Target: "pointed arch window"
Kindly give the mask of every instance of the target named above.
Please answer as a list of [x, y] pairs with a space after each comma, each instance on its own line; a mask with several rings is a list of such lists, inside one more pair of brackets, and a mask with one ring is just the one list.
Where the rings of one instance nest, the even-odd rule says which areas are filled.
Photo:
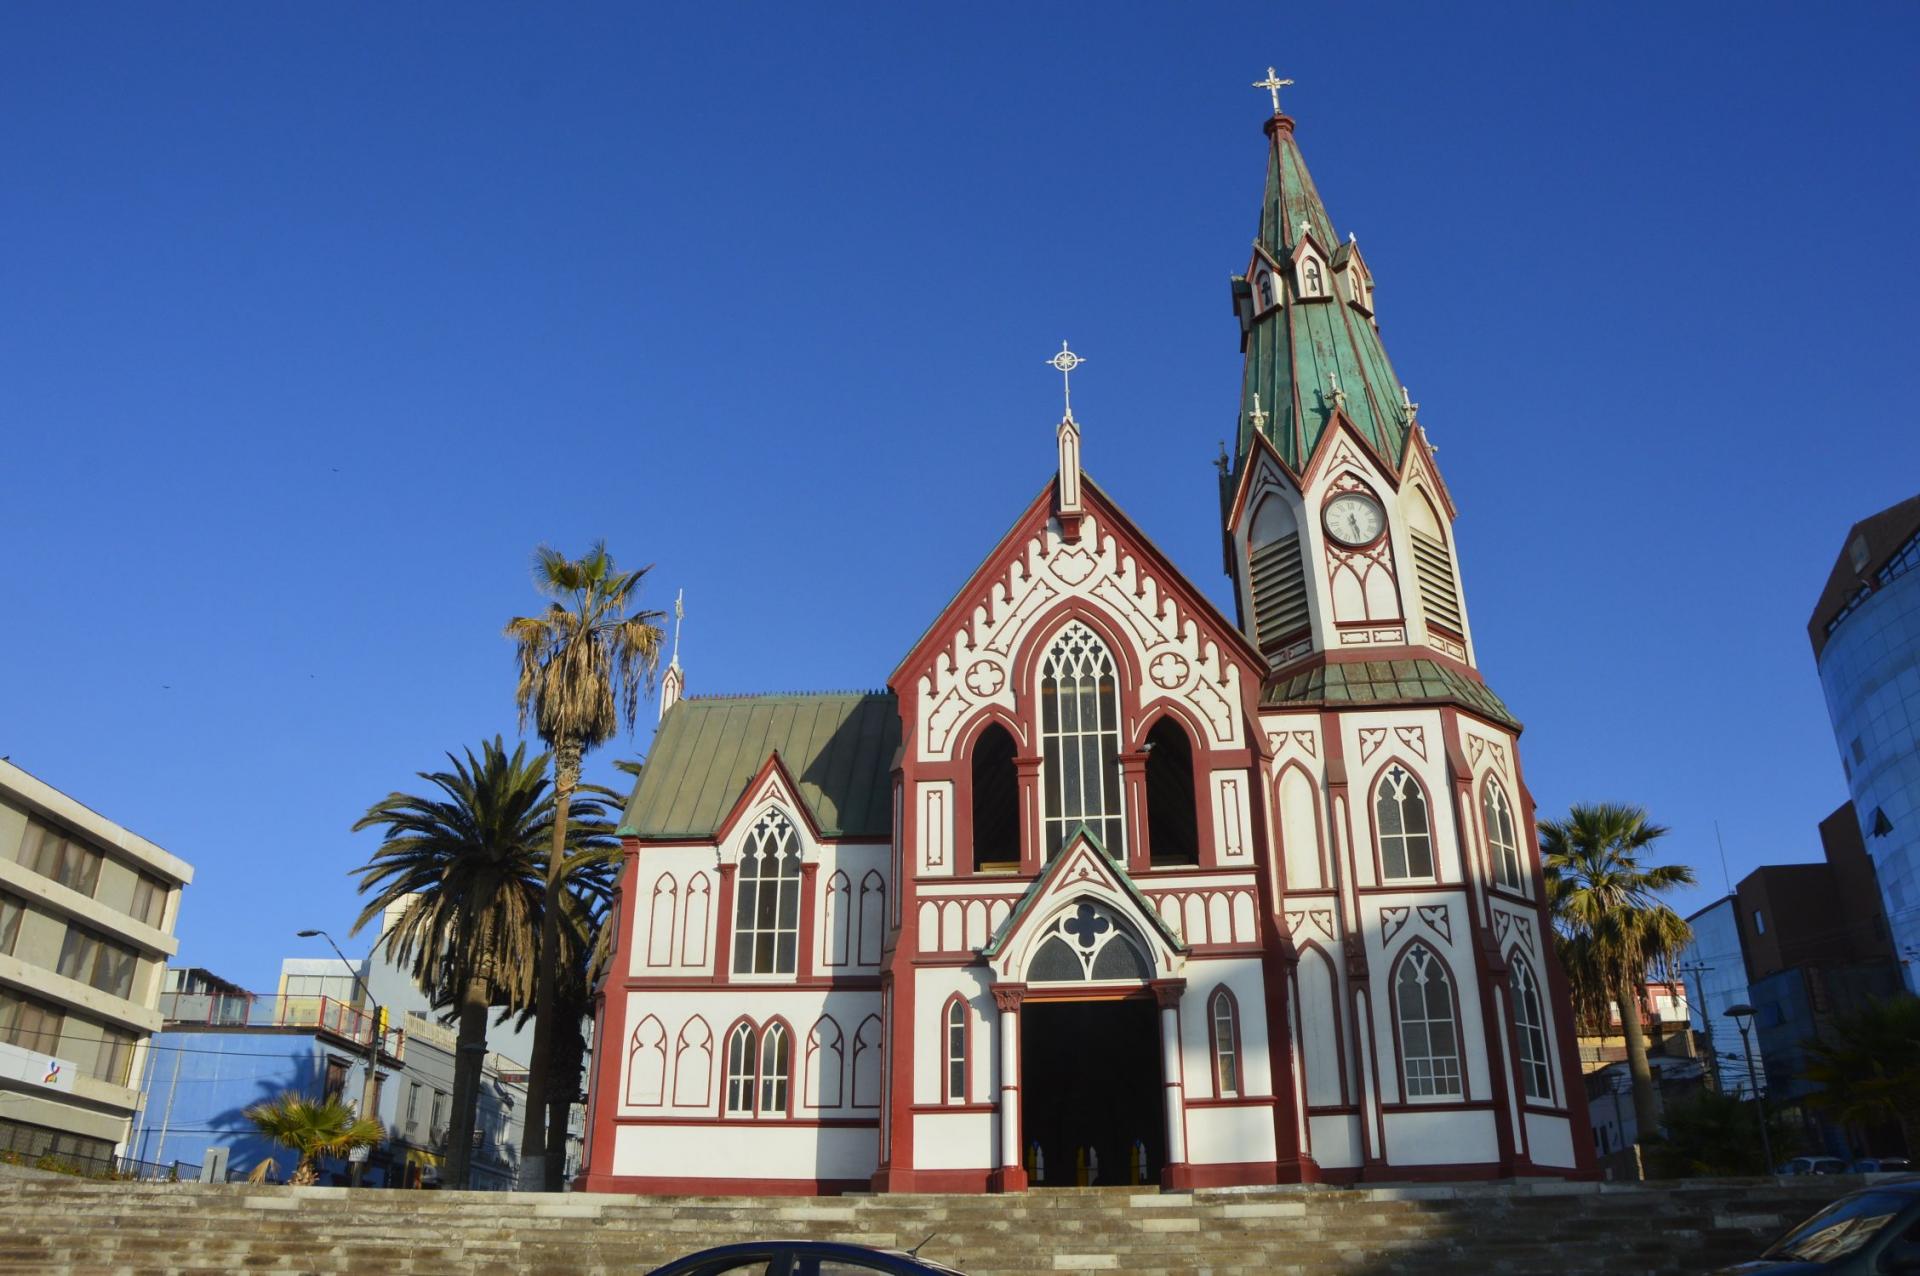
[[1399, 1034], [1403, 1089], [1407, 1099], [1455, 1097], [1462, 1093], [1462, 1079], [1453, 985], [1445, 967], [1425, 944], [1414, 943], [1399, 962], [1393, 990]]
[[1242, 1092], [1241, 1056], [1236, 1004], [1230, 992], [1223, 985], [1213, 993], [1209, 1003], [1209, 1018], [1217, 1097], [1237, 1096]]
[[1404, 767], [1395, 762], [1384, 774], [1376, 791], [1375, 810], [1383, 876], [1388, 881], [1430, 879], [1434, 876], [1431, 831], [1427, 801], [1419, 783]]
[[968, 1006], [964, 999], [956, 995], [947, 1005], [943, 1021], [945, 1068], [945, 1095], [947, 1103], [964, 1104], [968, 1097], [968, 1050], [969, 1028]]
[[1495, 881], [1498, 885], [1517, 891], [1524, 890], [1524, 877], [1511, 807], [1502, 787], [1489, 776], [1484, 785], [1482, 795], [1482, 814]]
[[1260, 502], [1249, 532], [1249, 590], [1252, 598], [1255, 638], [1264, 651], [1280, 647], [1306, 630], [1309, 624], [1307, 581], [1297, 519], [1287, 500], [1274, 493]]
[[749, 1115], [753, 1113], [757, 1040], [755, 1031], [751, 1023], [743, 1021], [730, 1033], [727, 1046], [726, 1067], [725, 1112], [730, 1115]]
[[1552, 1096], [1551, 1078], [1543, 1006], [1536, 981], [1525, 959], [1516, 951], [1510, 959], [1516, 1031], [1524, 1092], [1528, 1098], [1550, 1103]]
[[791, 1037], [784, 1023], [775, 1020], [763, 1032], [759, 1056], [759, 1081], [758, 1114], [764, 1117], [785, 1117], [788, 1113], [791, 1052]]
[[1437, 510], [1423, 490], [1415, 486], [1406, 505], [1408, 527], [1422, 611], [1427, 622], [1457, 638], [1464, 634], [1461, 603], [1446, 534]]
[[975, 739], [970, 758], [973, 861], [975, 870], [1006, 871], [1018, 868], [1021, 853], [1018, 802], [1019, 789], [1015, 764], [1016, 746], [1011, 734], [998, 722], [987, 725]]
[[1118, 681], [1113, 656], [1088, 626], [1076, 621], [1068, 624], [1052, 642], [1043, 663], [1040, 693], [1044, 762], [1046, 856], [1049, 860], [1061, 850], [1076, 829], [1085, 823], [1114, 859], [1125, 860], [1125, 836], [1119, 765]]
[[795, 974], [798, 937], [801, 855], [797, 834], [791, 821], [779, 811], [770, 811], [757, 820], [746, 839], [737, 873], [733, 965], [734, 974], [787, 975]]
[[1153, 865], [1194, 865], [1198, 863], [1198, 832], [1192, 747], [1187, 734], [1173, 717], [1162, 717], [1145, 738], [1148, 755], [1146, 770], [1148, 843]]
[[1303, 295], [1310, 297], [1320, 297], [1325, 295], [1325, 285], [1321, 268], [1317, 259], [1308, 257], [1302, 265]]

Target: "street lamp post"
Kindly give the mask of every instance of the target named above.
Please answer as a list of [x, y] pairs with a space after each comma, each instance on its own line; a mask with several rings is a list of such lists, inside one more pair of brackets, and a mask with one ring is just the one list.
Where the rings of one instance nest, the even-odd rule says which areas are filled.
[[1750, 1033], [1755, 1012], [1751, 1004], [1741, 1003], [1730, 1007], [1723, 1013], [1733, 1019], [1742, 1040], [1748, 1077], [1756, 1099], [1764, 1161], [1763, 1172], [1772, 1173], [1773, 1163], [1767, 1121], [1767, 1113], [1764, 1089], [1760, 1083], [1760, 1075], [1755, 1069]]
[[[366, 1004], [371, 1020], [369, 1032], [367, 1068], [360, 1105], [360, 1114], [378, 1119], [378, 1114], [373, 1111], [377, 1075], [380, 1040], [380, 1008], [352, 962], [346, 958], [338, 945], [326, 931], [317, 929], [303, 929], [297, 932], [298, 937], [306, 938], [319, 937], [324, 939], [352, 974]], [[365, 1161], [350, 1161], [350, 1185], [356, 1187], [361, 1185]]]

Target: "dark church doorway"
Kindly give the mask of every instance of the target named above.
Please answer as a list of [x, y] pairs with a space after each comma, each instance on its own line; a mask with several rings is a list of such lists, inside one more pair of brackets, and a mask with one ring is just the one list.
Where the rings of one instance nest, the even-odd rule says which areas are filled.
[[[1021, 1010], [1021, 1053], [1022, 1143], [1031, 1186], [1041, 1187], [1075, 1186], [1083, 1181], [1082, 1166], [1098, 1163], [1092, 1185], [1158, 1184], [1165, 1157], [1164, 1096], [1156, 1005], [1150, 997], [1094, 1001], [1026, 1001]], [[1145, 1172], [1136, 1179], [1135, 1162], [1144, 1152]]]

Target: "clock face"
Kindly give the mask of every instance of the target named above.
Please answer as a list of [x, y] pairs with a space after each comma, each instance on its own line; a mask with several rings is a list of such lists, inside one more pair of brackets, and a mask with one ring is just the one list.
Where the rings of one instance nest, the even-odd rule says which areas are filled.
[[1323, 524], [1330, 537], [1343, 546], [1357, 547], [1369, 544], [1376, 540], [1384, 528], [1384, 515], [1380, 506], [1371, 497], [1355, 492], [1345, 492], [1335, 497], [1324, 507]]

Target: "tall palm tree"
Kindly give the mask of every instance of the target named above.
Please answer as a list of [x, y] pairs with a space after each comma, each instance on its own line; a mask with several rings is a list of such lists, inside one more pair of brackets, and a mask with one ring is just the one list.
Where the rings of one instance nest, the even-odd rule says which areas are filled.
[[1643, 1139], [1656, 1135], [1659, 1119], [1640, 1015], [1639, 992], [1650, 972], [1662, 972], [1692, 936], [1686, 921], [1655, 897], [1659, 892], [1695, 881], [1692, 869], [1683, 865], [1651, 865], [1644, 862], [1654, 844], [1669, 831], [1651, 821], [1644, 808], [1622, 804], [1574, 805], [1565, 819], [1541, 822], [1539, 830], [1548, 900], [1556, 928], [1556, 946], [1572, 987], [1576, 1012], [1590, 1021], [1597, 1016], [1604, 1024], [1607, 1007], [1617, 1006], [1626, 1043], [1638, 1128]]
[[312, 1185], [318, 1178], [318, 1160], [323, 1156], [344, 1156], [356, 1147], [376, 1145], [384, 1133], [379, 1120], [359, 1116], [353, 1108], [337, 1098], [314, 1098], [291, 1091], [247, 1109], [245, 1115], [263, 1136], [296, 1152], [298, 1164], [288, 1183], [295, 1186]]
[[[548, 859], [556, 823], [556, 803], [547, 780], [549, 754], [528, 758], [524, 743], [508, 755], [499, 736], [461, 758], [448, 754], [452, 770], [418, 774], [439, 792], [429, 797], [395, 792], [370, 808], [352, 828], [384, 827], [383, 843], [360, 873], [360, 892], [372, 896], [354, 924], [355, 933], [402, 900], [406, 905], [382, 941], [391, 961], [411, 964], [411, 973], [435, 1005], [452, 1008], [458, 1019], [454, 1088], [447, 1146], [449, 1184], [468, 1185], [489, 1007], [503, 1004], [517, 1009], [532, 1003], [536, 948], [548, 883]], [[569, 845], [584, 854], [612, 847], [611, 793], [591, 785], [570, 817]]]
[[[661, 610], [629, 610], [650, 567], [620, 573], [602, 542], [596, 542], [585, 556], [575, 561], [544, 545], [536, 552], [535, 585], [550, 603], [541, 615], [511, 619], [504, 633], [516, 643], [519, 674], [516, 697], [523, 732], [531, 717], [538, 734], [554, 752], [558, 816], [548, 868], [549, 893], [556, 894], [566, 866], [560, 841], [584, 754], [613, 737], [623, 719], [631, 731], [642, 691], [651, 692], [663, 641]], [[558, 1023], [558, 910], [549, 910], [543, 917], [536, 970], [536, 1019], [527, 1097], [529, 1113], [545, 1111], [553, 1035]], [[521, 1184], [537, 1190], [545, 1181], [546, 1142], [538, 1120], [528, 1120], [522, 1139]]]
[[[570, 1108], [581, 1091], [588, 1057], [587, 1023], [592, 1014], [592, 988], [606, 967], [610, 948], [611, 931], [606, 925], [617, 858], [610, 854], [603, 864], [576, 871], [562, 897], [555, 1028], [551, 1044], [546, 1120], [548, 1155], [543, 1186], [548, 1191], [562, 1190]], [[582, 889], [583, 881], [592, 883], [591, 889]]]

